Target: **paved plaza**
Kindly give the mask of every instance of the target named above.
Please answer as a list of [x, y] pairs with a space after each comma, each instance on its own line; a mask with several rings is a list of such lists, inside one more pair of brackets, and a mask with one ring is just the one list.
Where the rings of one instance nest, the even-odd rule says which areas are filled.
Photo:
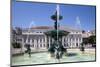
[[[55, 63], [59, 63], [57, 60], [58, 59], [52, 58], [51, 58], [49, 53], [47, 52], [43, 52], [39, 53], [32, 53], [30, 58], [28, 54], [26, 54], [17, 56], [13, 56], [12, 59], [12, 65], [23, 65], [36, 64], [42, 64]], [[95, 49], [93, 48], [91, 49], [85, 49], [85, 52], [83, 53], [78, 49], [68, 49], [67, 53], [68, 51], [67, 55], [65, 55], [60, 59], [60, 63], [65, 62], [68, 63], [69, 62], [73, 62], [86, 61], [95, 61]]]

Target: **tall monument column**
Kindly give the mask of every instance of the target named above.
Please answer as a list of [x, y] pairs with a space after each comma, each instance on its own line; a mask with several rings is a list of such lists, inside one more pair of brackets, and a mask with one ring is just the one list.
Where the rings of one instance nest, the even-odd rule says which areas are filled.
[[54, 20], [54, 29], [57, 30], [59, 25], [58, 26], [59, 19], [60, 21], [63, 17], [59, 14], [59, 5], [57, 5], [55, 14], [51, 16], [51, 19]]

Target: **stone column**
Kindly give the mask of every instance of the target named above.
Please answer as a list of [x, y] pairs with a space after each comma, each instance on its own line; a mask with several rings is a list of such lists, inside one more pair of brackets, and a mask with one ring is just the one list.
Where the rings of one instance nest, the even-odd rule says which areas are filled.
[[32, 39], [32, 44], [34, 45], [33, 48], [35, 47], [34, 43], [34, 39]]
[[49, 49], [50, 47], [50, 43], [51, 45], [50, 41], [50, 37], [48, 37], [49, 39]]
[[47, 45], [47, 37], [45, 35], [45, 49]]
[[49, 47], [49, 37], [47, 35], [47, 50]]
[[65, 37], [65, 41], [66, 39], [65, 43], [67, 46], [65, 47], [68, 47], [68, 43], [67, 36]]
[[70, 46], [69, 41], [69, 37], [67, 35], [67, 41], [69, 48]]
[[75, 38], [74, 44], [75, 42], [75, 47], [77, 47], [76, 44], [77, 43], [76, 40], [76, 35], [75, 37], [74, 40]]
[[37, 42], [35, 38], [34, 39], [34, 48], [37, 49]]
[[52, 42], [53, 44], [54, 40], [52, 37]]
[[64, 35], [64, 39], [63, 43], [64, 43], [63, 45], [65, 46], [63, 47], [67, 47], [64, 45], [65, 43], [66, 44], [66, 39]]
[[62, 37], [62, 45], [64, 45], [64, 37]]
[[39, 37], [38, 40], [38, 44], [39, 50], [41, 48], [40, 45], [41, 44], [40, 39], [42, 37]]
[[70, 38], [70, 43], [72, 48], [73, 47], [72, 42], [72, 38]]
[[22, 52], [26, 51], [23, 49], [25, 49], [24, 44], [25, 46], [24, 39], [23, 37], [22, 39], [22, 43], [21, 46], [22, 44], [21, 51]]
[[79, 36], [78, 39], [78, 47], [79, 45], [80, 42], [79, 41]]
[[37, 48], [39, 48], [38, 39], [39, 38], [36, 39], [37, 43]]
[[44, 38], [42, 36], [42, 47], [41, 48], [45, 47], [44, 46]]
[[32, 38], [30, 38], [30, 45], [32, 45]]

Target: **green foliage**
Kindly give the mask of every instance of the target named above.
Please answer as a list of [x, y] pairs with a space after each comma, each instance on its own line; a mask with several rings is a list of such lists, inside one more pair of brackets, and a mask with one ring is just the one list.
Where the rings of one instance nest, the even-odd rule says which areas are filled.
[[83, 44], [88, 44], [89, 41], [88, 38], [83, 38]]
[[21, 48], [22, 47], [20, 43], [13, 42], [15, 43], [12, 43], [13, 48]]
[[54, 53], [56, 51], [53, 49], [56, 49], [52, 46], [47, 50], [51, 53]]
[[82, 42], [80, 49], [80, 51], [84, 51], [85, 47], [84, 49], [84, 44]]
[[92, 44], [96, 44], [96, 36], [91, 36], [88, 38], [88, 42]]
[[17, 35], [21, 35], [22, 33], [22, 29], [18, 27], [17, 28], [16, 26], [15, 31]]
[[87, 38], [83, 38], [83, 43], [81, 44], [89, 44], [87, 43], [91, 44], [93, 44], [91, 45], [95, 47], [94, 43], [95, 45], [96, 43], [96, 37], [97, 36], [93, 35]]

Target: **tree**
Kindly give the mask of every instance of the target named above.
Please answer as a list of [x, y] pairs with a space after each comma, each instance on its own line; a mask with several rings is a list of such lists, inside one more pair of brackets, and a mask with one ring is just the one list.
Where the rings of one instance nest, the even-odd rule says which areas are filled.
[[97, 36], [93, 35], [89, 37], [88, 40], [89, 43], [93, 45], [92, 46], [96, 47], [95, 46], [94, 44], [96, 44], [96, 37]]
[[88, 44], [88, 38], [83, 38], [83, 44]]
[[96, 43], [96, 37], [97, 36], [93, 35], [86, 38], [83, 38], [83, 40], [82, 44], [86, 44], [85, 45], [89, 43], [90, 44], [92, 44], [92, 48], [93, 47], [97, 46], [95, 45]]
[[82, 33], [85, 33], [85, 30], [82, 30]]
[[83, 54], [85, 50], [83, 49], [85, 49], [84, 45], [88, 44], [88, 38], [83, 38], [83, 42], [81, 43], [80, 52], [81, 50]]
[[15, 30], [17, 35], [22, 35], [22, 29], [20, 27], [16, 27]]
[[20, 43], [14, 42], [12, 44], [13, 48], [21, 48], [22, 47]]
[[[13, 36], [12, 40], [12, 44], [13, 48], [20, 48], [22, 51], [22, 42], [21, 44], [22, 38], [22, 29], [19, 27], [14, 27], [16, 28], [12, 30], [12, 38]], [[20, 42], [19, 43], [19, 41], [20, 41]]]

